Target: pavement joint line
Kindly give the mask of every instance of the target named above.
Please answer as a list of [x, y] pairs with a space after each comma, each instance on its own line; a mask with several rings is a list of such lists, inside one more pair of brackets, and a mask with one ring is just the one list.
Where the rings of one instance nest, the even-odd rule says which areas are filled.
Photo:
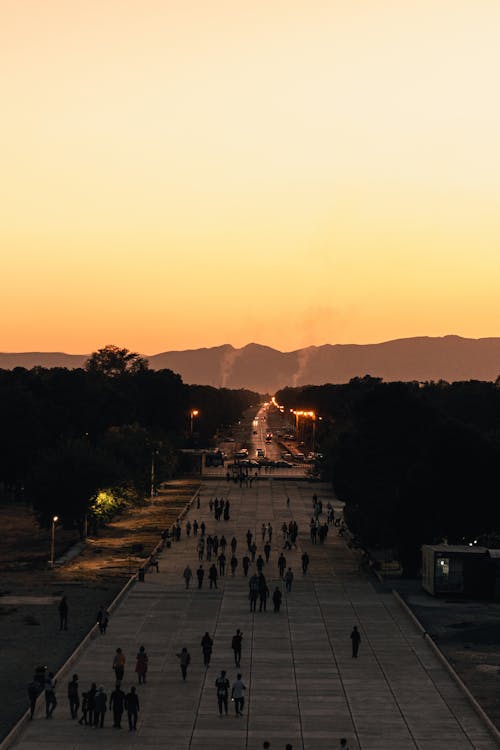
[[[246, 729], [245, 746], [245, 750], [248, 750], [249, 737], [250, 719], [250, 709], [252, 694], [252, 690], [250, 690], [247, 702], [246, 711]], [[252, 628], [251, 632], [250, 653], [249, 676], [252, 676], [253, 662], [254, 638], [255, 626], [255, 612], [252, 612]], [[249, 680], [250, 686], [252, 682]]]
[[330, 636], [325, 617], [320, 602], [317, 590], [316, 584], [313, 584], [313, 588], [324, 628], [336, 669], [338, 673], [340, 683], [342, 688], [342, 692], [348, 709], [354, 731], [358, 745], [361, 747], [361, 744], [351, 704], [345, 686], [344, 680], [342, 674]]
[[[464, 727], [460, 718], [445, 697], [433, 678], [431, 673], [424, 663], [416, 650], [413, 646], [399, 623], [385, 603], [384, 602], [384, 607], [391, 618], [397, 627], [406, 643], [414, 654], [423, 671], [427, 674], [436, 691], [441, 698], [456, 721], [462, 732], [465, 738], [469, 743], [472, 748], [474, 748], [474, 746]], [[423, 635], [425, 639], [425, 631]]]
[[285, 603], [287, 615], [288, 630], [294, 677], [296, 701], [297, 701], [298, 719], [300, 731], [300, 738], [302, 749], [303, 750], [305, 749], [304, 740], [302, 718], [300, 704], [299, 691], [297, 681], [297, 676], [295, 658], [295, 653], [291, 629], [288, 607], [288, 592], [285, 592]]
[[[408, 618], [421, 633], [423, 638], [446, 669], [466, 697], [489, 731], [500, 747], [500, 733], [486, 712], [474, 697], [434, 640], [427, 632], [411, 609], [398, 592], [393, 589], [392, 592], [394, 598]], [[458, 717], [456, 717], [462, 729], [466, 735], [468, 737]], [[448, 706], [451, 713], [456, 716], [455, 712]]]

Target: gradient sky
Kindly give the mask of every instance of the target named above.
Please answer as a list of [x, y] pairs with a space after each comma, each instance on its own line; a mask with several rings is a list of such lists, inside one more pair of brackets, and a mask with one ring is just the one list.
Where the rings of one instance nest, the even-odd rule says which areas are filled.
[[145, 353], [231, 343], [238, 347], [254, 340], [284, 350], [325, 343], [366, 343], [407, 336], [455, 333], [473, 337], [500, 335], [500, 43], [500, 2], [492, 0], [73, 0], [3, 0], [0, 11], [1, 175], [0, 185], [1, 319], [0, 351], [54, 350], [85, 353], [111, 342]]

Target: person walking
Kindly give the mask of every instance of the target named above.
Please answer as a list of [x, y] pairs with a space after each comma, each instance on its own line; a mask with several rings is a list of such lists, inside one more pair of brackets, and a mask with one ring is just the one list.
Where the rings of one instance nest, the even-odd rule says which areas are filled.
[[148, 668], [148, 657], [144, 646], [140, 646], [139, 652], [137, 653], [135, 671], [138, 676], [138, 684], [146, 684], [146, 676]]
[[273, 591], [273, 600], [274, 612], [279, 614], [282, 599], [282, 595], [281, 591], [278, 586], [277, 588], [276, 586], [274, 593]]
[[283, 578], [287, 562], [285, 556], [281, 553], [278, 559], [278, 566], [279, 574], [280, 578]]
[[302, 565], [302, 570], [304, 575], [308, 573], [307, 572], [310, 560], [309, 556], [307, 552], [304, 552], [301, 557]]
[[53, 712], [57, 704], [55, 693], [56, 683], [53, 672], [49, 672], [49, 673], [45, 681], [45, 692], [46, 714], [46, 719], [52, 718]]
[[242, 675], [238, 672], [236, 681], [232, 685], [231, 699], [234, 700], [236, 716], [243, 716], [244, 696], [246, 687], [242, 680]]
[[250, 563], [250, 559], [246, 553], [242, 560], [242, 565], [245, 578], [246, 577], [248, 576], [248, 572]]
[[210, 583], [210, 589], [215, 588], [217, 588], [217, 580], [218, 576], [217, 569], [215, 565], [216, 564], [212, 564], [209, 570], [209, 574], [208, 575]]
[[250, 577], [249, 583], [249, 594], [250, 608], [250, 612], [256, 612], [256, 605], [259, 594], [259, 577], [255, 574]]
[[121, 729], [121, 721], [124, 710], [125, 702], [125, 694], [121, 688], [120, 683], [117, 683], [110, 697], [109, 707], [113, 712], [113, 728], [117, 729]]
[[82, 694], [82, 700], [81, 704], [82, 708], [82, 714], [78, 722], [81, 726], [82, 725], [88, 726], [89, 708], [89, 697], [88, 692], [84, 691]]
[[124, 675], [124, 671], [125, 665], [126, 660], [121, 648], [117, 648], [113, 661], [112, 667], [115, 673], [116, 681], [117, 682], [121, 683], [123, 679]]
[[215, 684], [218, 704], [219, 716], [222, 717], [223, 711], [223, 707], [226, 715], [227, 715], [228, 711], [228, 697], [230, 684], [226, 676], [226, 671], [222, 670], [219, 677], [215, 680]]
[[359, 632], [357, 626], [353, 626], [353, 629], [350, 636], [352, 643], [352, 658], [357, 658], [360, 644], [361, 640], [361, 637]]
[[200, 562], [203, 561], [204, 552], [205, 546], [205, 541], [203, 537], [201, 537], [197, 545], [198, 555], [198, 559]]
[[198, 569], [197, 569], [198, 589], [201, 589], [202, 587], [204, 576], [204, 572], [203, 565], [200, 565]]
[[230, 543], [232, 554], [234, 555], [236, 551], [237, 547], [237, 541], [235, 537], [233, 536]]
[[238, 564], [238, 560], [234, 554], [233, 554], [230, 560], [231, 574], [234, 578]]
[[101, 635], [105, 635], [109, 619], [108, 614], [102, 605], [98, 611], [96, 619], [98, 624], [99, 630]]
[[186, 532], [188, 539], [190, 536], [190, 534], [192, 526], [190, 521], [188, 520], [186, 524]]
[[249, 549], [249, 552], [251, 547], [253, 535], [250, 529], [248, 529], [246, 533], [246, 538], [248, 551]]
[[68, 684], [67, 689], [67, 693], [70, 711], [71, 718], [76, 720], [80, 703], [79, 696], [78, 675], [74, 674], [71, 680]]
[[266, 611], [267, 609], [267, 599], [269, 595], [269, 589], [264, 575], [262, 573], [259, 577], [259, 612]]
[[138, 695], [137, 695], [135, 686], [131, 686], [130, 691], [125, 697], [125, 708], [127, 712], [129, 731], [136, 731], [139, 708], [140, 708]]
[[221, 553], [218, 558], [219, 570], [219, 574], [221, 577], [225, 576], [226, 557], [223, 551]]
[[103, 728], [104, 724], [104, 720], [107, 709], [107, 696], [102, 685], [97, 690], [95, 696], [94, 724], [95, 727]]
[[235, 665], [238, 669], [240, 667], [240, 663], [242, 650], [242, 641], [243, 635], [241, 631], [237, 629], [236, 634], [232, 638], [231, 648], [233, 649]]
[[264, 561], [261, 555], [259, 555], [256, 561], [256, 564], [257, 572], [260, 576], [262, 574], [264, 565]]
[[192, 576], [192, 571], [188, 563], [185, 568], [183, 572], [183, 576], [185, 583], [185, 588], [189, 590], [189, 586]]
[[340, 750], [349, 750], [346, 738], [341, 738], [340, 743]]
[[97, 686], [95, 682], [93, 682], [87, 694], [88, 708], [88, 718], [89, 726], [94, 726], [95, 722], [96, 704], [95, 702], [97, 693]]
[[291, 593], [294, 576], [292, 569], [289, 567], [284, 577], [285, 585], [285, 586], [287, 593]]
[[263, 542], [265, 540], [266, 532], [266, 527], [265, 523], [262, 523], [261, 528], [261, 536]]
[[58, 607], [60, 626], [60, 630], [68, 630], [68, 607], [67, 600], [66, 596], [63, 596], [60, 601]]
[[255, 562], [255, 558], [257, 550], [257, 547], [255, 541], [253, 541], [250, 547], [251, 559], [252, 562]]
[[194, 536], [197, 536], [199, 527], [198, 521], [195, 519], [193, 523], [193, 532]]
[[269, 559], [271, 551], [271, 546], [269, 542], [269, 541], [264, 545], [264, 549], [265, 559], [266, 563], [269, 563]]
[[181, 652], [175, 655], [179, 658], [182, 677], [183, 681], [185, 681], [187, 676], [187, 669], [190, 663], [191, 659], [190, 655], [186, 647], [183, 647]]
[[32, 680], [27, 686], [27, 690], [29, 702], [30, 712], [30, 720], [33, 720], [37, 700], [40, 693], [40, 684], [36, 680]]
[[213, 648], [213, 640], [210, 636], [208, 632], [206, 632], [201, 641], [201, 644], [204, 662], [204, 666], [208, 667], [209, 666]]
[[267, 527], [267, 529], [268, 539], [270, 543], [272, 540], [273, 532], [273, 528], [270, 522], [268, 522]]

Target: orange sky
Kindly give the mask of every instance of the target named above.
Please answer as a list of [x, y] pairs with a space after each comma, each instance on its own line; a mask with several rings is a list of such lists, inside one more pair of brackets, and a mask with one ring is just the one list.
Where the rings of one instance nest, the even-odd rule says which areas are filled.
[[230, 343], [238, 347], [254, 340], [286, 351], [311, 344], [379, 341], [406, 336], [454, 333], [475, 337], [500, 335], [500, 100], [498, 96], [500, 4], [493, 0], [105, 0], [3, 0], [0, 30], [2, 111], [0, 134], [2, 143], [0, 237], [2, 251], [0, 351], [55, 350], [84, 353], [110, 342], [146, 353]]

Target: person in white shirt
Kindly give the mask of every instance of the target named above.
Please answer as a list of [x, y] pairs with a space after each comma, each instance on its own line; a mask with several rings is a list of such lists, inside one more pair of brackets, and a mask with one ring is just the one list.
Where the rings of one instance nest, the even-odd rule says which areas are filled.
[[231, 698], [234, 702], [235, 706], [235, 710], [236, 716], [243, 716], [244, 695], [246, 688], [242, 680], [242, 675], [237, 673], [237, 680], [233, 683], [232, 688]]

